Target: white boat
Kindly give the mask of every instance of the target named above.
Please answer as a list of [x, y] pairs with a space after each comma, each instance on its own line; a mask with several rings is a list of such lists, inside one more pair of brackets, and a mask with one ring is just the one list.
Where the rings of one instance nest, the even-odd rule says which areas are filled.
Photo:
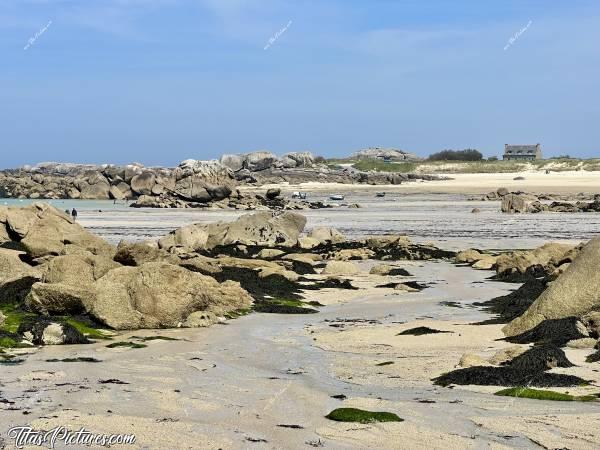
[[330, 195], [329, 199], [331, 200], [338, 201], [344, 200], [344, 195], [340, 194], [332, 194], [334, 195]]

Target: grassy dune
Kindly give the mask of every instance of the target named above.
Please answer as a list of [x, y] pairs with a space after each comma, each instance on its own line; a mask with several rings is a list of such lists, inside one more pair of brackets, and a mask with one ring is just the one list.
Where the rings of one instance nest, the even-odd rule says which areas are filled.
[[535, 170], [543, 171], [547, 170], [555, 172], [583, 170], [588, 171], [600, 171], [600, 159], [589, 159], [585, 160], [566, 158], [552, 159], [532, 161], [505, 161], [501, 160], [495, 161], [475, 161], [471, 162], [451, 161], [431, 161], [401, 162], [391, 162], [387, 163], [379, 160], [365, 160], [335, 159], [327, 160], [327, 164], [331, 167], [339, 167], [343, 164], [351, 164], [354, 168], [364, 171], [431, 174], [436, 173], [511, 173]]

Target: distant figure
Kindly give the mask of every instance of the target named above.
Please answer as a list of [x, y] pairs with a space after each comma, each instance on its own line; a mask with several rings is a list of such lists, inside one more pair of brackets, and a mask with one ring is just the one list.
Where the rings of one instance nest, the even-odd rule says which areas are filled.
[[67, 208], [65, 211], [65, 214], [70, 215], [70, 212]]
[[77, 219], [77, 216], [78, 214], [76, 209], [74, 207], [71, 212], [71, 215], [74, 221], [78, 220]]

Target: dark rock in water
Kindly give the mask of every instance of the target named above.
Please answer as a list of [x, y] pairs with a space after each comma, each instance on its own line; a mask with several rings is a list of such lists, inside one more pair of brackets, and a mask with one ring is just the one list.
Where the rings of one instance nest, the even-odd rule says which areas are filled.
[[572, 367], [573, 365], [566, 357], [561, 349], [551, 344], [544, 344], [532, 348], [501, 367], [477, 366], [455, 370], [442, 375], [432, 380], [436, 385], [448, 386], [452, 384], [461, 385], [517, 386], [556, 387], [578, 386], [588, 382], [576, 376], [560, 374], [546, 373], [552, 367]]
[[29, 341], [36, 345], [50, 345], [73, 344], [86, 344], [91, 342], [86, 337], [73, 326], [63, 321], [57, 321], [46, 318], [39, 317], [23, 321], [19, 326], [17, 333]]
[[562, 346], [571, 340], [589, 337], [585, 328], [581, 322], [575, 317], [566, 317], [568, 318], [545, 320], [533, 328], [519, 335], [509, 337], [505, 338], [506, 341], [519, 344], [544, 342], [551, 343], [558, 346]]
[[398, 335], [406, 335], [419, 336], [428, 334], [451, 333], [453, 332], [449, 331], [443, 331], [430, 328], [425, 326], [420, 326], [422, 327], [417, 327], [405, 330], [397, 334]]
[[523, 314], [542, 293], [546, 288], [547, 284], [545, 280], [539, 280], [535, 278], [531, 278], [518, 289], [504, 296], [497, 297], [485, 302], [475, 303], [476, 306], [482, 306], [487, 311], [499, 315], [495, 318], [481, 323], [483, 324], [491, 324], [506, 323]]

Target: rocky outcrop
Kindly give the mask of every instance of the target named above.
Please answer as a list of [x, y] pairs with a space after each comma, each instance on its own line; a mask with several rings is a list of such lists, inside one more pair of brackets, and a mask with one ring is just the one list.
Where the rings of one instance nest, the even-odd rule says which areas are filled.
[[[12, 321], [30, 317], [35, 320], [22, 321], [19, 334], [12, 333], [9, 341], [19, 342], [22, 338], [38, 344], [76, 343], [81, 336], [72, 330], [73, 316], [92, 326], [99, 323], [115, 329], [157, 328], [187, 326], [204, 326], [247, 312], [251, 307], [255, 312], [301, 314], [318, 312], [302, 302], [305, 291], [324, 289], [356, 289], [348, 278], [359, 273], [353, 259], [424, 259], [453, 257], [455, 253], [443, 251], [432, 245], [413, 244], [404, 236], [378, 236], [363, 240], [350, 240], [332, 228], [314, 228], [307, 237], [303, 232], [307, 218], [292, 212], [262, 212], [243, 216], [231, 222], [190, 225], [176, 230], [158, 242], [120, 243], [116, 249], [85, 230], [64, 214], [47, 205], [35, 204], [22, 208], [0, 208], [0, 230], [4, 230], [0, 260], [0, 311], [10, 311]], [[381, 265], [374, 273], [390, 276], [408, 275], [402, 268]]]
[[170, 251], [177, 247], [189, 250], [211, 250], [217, 247], [238, 244], [267, 247], [284, 246], [293, 246], [297, 244], [300, 234], [303, 230], [306, 223], [306, 217], [288, 211], [277, 215], [270, 212], [260, 212], [242, 216], [233, 222], [208, 224], [199, 224], [187, 226], [176, 230], [158, 241], [160, 248]]
[[398, 161], [418, 161], [422, 159], [415, 154], [392, 148], [371, 147], [366, 149], [360, 150], [352, 154], [351, 157], [357, 159], [376, 159]]
[[21, 249], [26, 253], [28, 260], [38, 260], [51, 256], [56, 256], [76, 252], [85, 251], [95, 255], [110, 255], [114, 254], [114, 248], [103, 240], [87, 231], [64, 213], [47, 204], [41, 203], [35, 203], [24, 208], [10, 207], [0, 207], [0, 229], [4, 229], [4, 234], [8, 235], [12, 245]]
[[579, 247], [556, 243], [547, 243], [540, 247], [529, 251], [518, 251], [504, 254], [497, 257], [495, 265], [498, 279], [515, 282], [526, 281], [531, 278], [538, 278], [550, 275], [561, 266], [568, 264], [576, 257], [579, 251]]
[[250, 307], [253, 299], [235, 282], [219, 283], [213, 278], [190, 271], [184, 268], [166, 263], [153, 262], [137, 267], [124, 267], [110, 271], [96, 283], [96, 299], [91, 306], [89, 312], [103, 323], [112, 328], [119, 329], [178, 327], [194, 312], [205, 311], [220, 315], [237, 309]]
[[527, 194], [510, 193], [502, 197], [501, 211], [505, 213], [536, 213], [542, 211], [542, 206], [537, 197]]
[[0, 173], [0, 191], [5, 197], [52, 199], [100, 199], [131, 200], [143, 198], [142, 204], [154, 206], [149, 199], [160, 199], [161, 203], [171, 202], [176, 208], [185, 205], [189, 202], [208, 203], [226, 198], [231, 194], [237, 183], [232, 171], [217, 161], [185, 160], [177, 168], [146, 168], [140, 164], [133, 164], [122, 167], [110, 165], [99, 166], [49, 163], [40, 164], [34, 167], [27, 167], [17, 170], [10, 170]]
[[579, 254], [560, 276], [556, 280], [549, 284], [548, 288], [540, 295], [524, 314], [510, 322], [503, 330], [507, 336], [513, 336], [524, 332], [549, 319], [557, 319], [574, 316], [579, 317], [596, 310], [600, 307], [600, 298], [598, 294], [600, 290], [600, 273], [597, 268], [600, 257], [600, 238], [596, 238], [584, 245]]
[[586, 212], [600, 212], [600, 196], [595, 195], [591, 202], [582, 201], [583, 197], [581, 194], [573, 197], [562, 196], [565, 200], [556, 200], [557, 196], [541, 195], [537, 195], [521, 192], [510, 192], [504, 188], [500, 188], [496, 192], [492, 192], [486, 195], [482, 200], [501, 200], [501, 211], [505, 213], [529, 213], [552, 212], [569, 212], [573, 213]]
[[311, 152], [291, 152], [286, 154], [281, 158], [269, 151], [257, 151], [245, 154], [225, 154], [221, 156], [220, 163], [229, 168], [235, 172], [245, 171], [254, 172], [260, 172], [268, 169], [285, 168], [311, 168], [315, 166], [315, 159]]

